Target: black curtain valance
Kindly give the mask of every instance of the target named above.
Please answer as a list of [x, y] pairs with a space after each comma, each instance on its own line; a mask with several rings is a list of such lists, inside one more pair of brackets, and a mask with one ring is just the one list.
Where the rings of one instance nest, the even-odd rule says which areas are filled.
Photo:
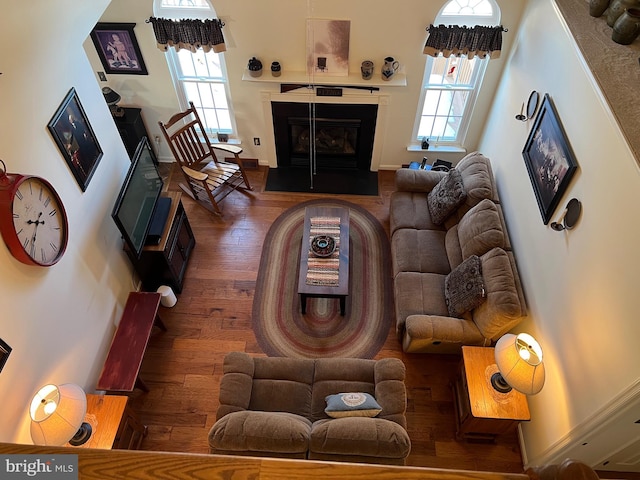
[[178, 21], [162, 18], [151, 17], [146, 21], [152, 24], [158, 47], [160, 50], [167, 51], [169, 47], [173, 47], [177, 50], [183, 49], [187, 49], [195, 53], [197, 49], [201, 48], [206, 52], [213, 51], [217, 53], [226, 51], [222, 29], [224, 23], [218, 19], [208, 19], [204, 20], [194, 19], [182, 19]]
[[502, 32], [508, 31], [501, 26], [479, 26], [471, 27], [452, 25], [441, 25], [437, 26], [431, 25], [426, 29], [429, 34], [424, 48], [423, 53], [436, 57], [440, 54], [446, 57], [452, 55], [459, 56], [465, 54], [470, 59], [477, 55], [482, 58], [497, 58], [500, 56], [502, 43]]

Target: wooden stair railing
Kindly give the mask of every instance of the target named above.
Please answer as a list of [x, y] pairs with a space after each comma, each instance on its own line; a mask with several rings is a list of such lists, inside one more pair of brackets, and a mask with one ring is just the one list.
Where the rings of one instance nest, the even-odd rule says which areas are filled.
[[[78, 479], [85, 480], [161, 479], [183, 480], [229, 478], [236, 480], [323, 480], [327, 479], [350, 480], [357, 478], [372, 480], [530, 480], [536, 477], [525, 474], [470, 471], [429, 468], [344, 463], [218, 455], [119, 450], [102, 450], [67, 447], [53, 447], [0, 443], [0, 454], [34, 454], [57, 455], [69, 454], [78, 455]], [[570, 480], [588, 480], [599, 477], [585, 476], [581, 477], [570, 477]], [[544, 480], [565, 480], [564, 478], [552, 479], [544, 476]]]

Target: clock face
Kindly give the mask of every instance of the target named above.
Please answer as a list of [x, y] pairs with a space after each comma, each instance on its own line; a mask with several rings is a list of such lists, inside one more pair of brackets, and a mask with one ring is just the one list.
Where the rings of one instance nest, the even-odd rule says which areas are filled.
[[57, 195], [50, 185], [38, 177], [27, 177], [18, 187], [14, 195], [12, 205], [13, 223], [18, 240], [27, 256], [37, 265], [48, 266], [52, 265], [58, 261], [64, 252], [67, 241], [67, 228], [66, 215]]

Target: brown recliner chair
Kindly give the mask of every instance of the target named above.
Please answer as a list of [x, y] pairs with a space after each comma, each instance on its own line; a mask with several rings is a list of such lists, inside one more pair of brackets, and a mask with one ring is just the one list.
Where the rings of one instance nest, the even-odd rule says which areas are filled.
[[[217, 411], [216, 421], [209, 433], [210, 453], [376, 463], [403, 465], [410, 451], [411, 443], [406, 430], [406, 411], [405, 366], [399, 359], [366, 360], [349, 358], [301, 359], [274, 357], [252, 357], [242, 352], [231, 352], [224, 359], [224, 373], [220, 387], [220, 405]], [[342, 418], [332, 418], [325, 413], [326, 396], [346, 392], [363, 392], [374, 396], [382, 410], [376, 417], [349, 416]]]

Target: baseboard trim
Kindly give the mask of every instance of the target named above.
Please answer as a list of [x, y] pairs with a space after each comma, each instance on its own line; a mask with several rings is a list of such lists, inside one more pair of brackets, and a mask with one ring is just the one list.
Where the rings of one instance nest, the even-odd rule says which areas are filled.
[[[575, 454], [574, 449], [590, 439], [597, 438], [599, 433], [613, 425], [631, 409], [636, 409], [640, 403], [640, 379], [638, 379], [613, 399], [596, 412], [574, 428], [535, 458], [528, 459], [525, 446], [521, 441], [521, 449], [525, 468], [546, 464], [557, 464], [569, 457], [579, 459], [593, 468], [598, 467], [603, 458], [593, 461], [586, 461]], [[604, 453], [604, 457], [615, 453], [617, 446], [611, 444], [611, 452]]]

